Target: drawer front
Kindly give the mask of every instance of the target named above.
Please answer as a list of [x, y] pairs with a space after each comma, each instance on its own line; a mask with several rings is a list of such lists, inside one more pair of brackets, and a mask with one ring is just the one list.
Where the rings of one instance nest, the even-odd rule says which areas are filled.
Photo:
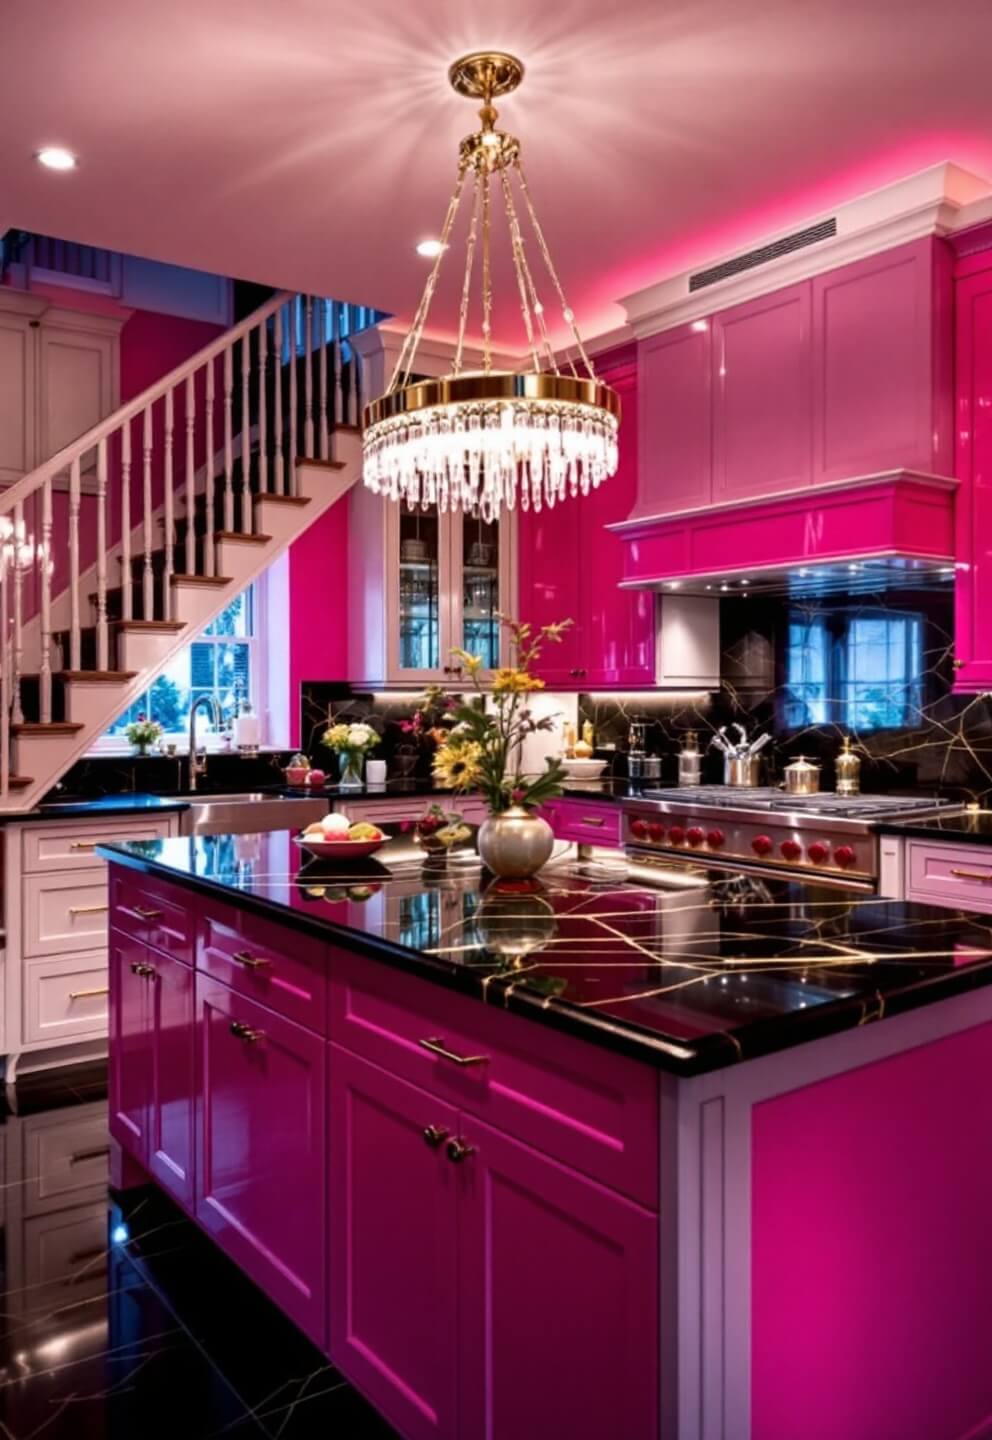
[[105, 1198], [91, 1205], [26, 1219], [23, 1228], [23, 1254], [26, 1304], [35, 1315], [81, 1302], [106, 1290], [108, 1257], [107, 1232], [107, 1203]]
[[201, 917], [196, 960], [197, 968], [235, 991], [322, 1035], [327, 1033], [327, 947], [321, 942], [227, 906], [213, 906]]
[[488, 1010], [481, 1002], [455, 995], [436, 984], [410, 977], [374, 960], [331, 949], [330, 1035], [336, 1043], [483, 1119], [517, 1139], [656, 1209], [658, 1205], [659, 1123], [659, 1078], [653, 1068], [499, 1009]]
[[22, 839], [24, 872], [36, 872], [50, 870], [82, 869], [104, 863], [94, 854], [97, 844], [118, 841], [148, 840], [165, 837], [176, 832], [176, 816], [152, 820], [132, 821], [125, 819], [95, 823], [82, 819], [74, 824], [44, 824], [25, 827]]
[[105, 1199], [109, 1167], [109, 1148], [106, 1101], [98, 1101], [72, 1108], [70, 1112], [43, 1113], [25, 1118], [22, 1131], [25, 1215], [40, 1215]]
[[910, 840], [908, 844], [907, 895], [909, 899], [987, 912], [992, 910], [992, 852], [980, 846], [958, 846], [936, 845]]
[[467, 823], [481, 824], [487, 814], [485, 803], [477, 797], [459, 797], [453, 794], [447, 795], [430, 794], [419, 797], [374, 801], [359, 799], [352, 801], [335, 799], [334, 811], [347, 815], [353, 824], [363, 819], [375, 824], [413, 822], [420, 818], [433, 802], [441, 804], [444, 808], [459, 813]]
[[593, 802], [587, 803], [568, 798], [548, 801], [542, 809], [557, 838], [577, 843], [587, 843], [610, 847], [619, 847], [621, 843], [621, 812], [619, 806]]
[[24, 1034], [27, 1042], [64, 1041], [102, 1036], [108, 1033], [108, 1002], [109, 986], [106, 952], [97, 953], [78, 957], [28, 961], [24, 965]]
[[195, 937], [196, 901], [193, 893], [151, 877], [115, 865], [111, 874], [110, 895], [114, 926], [122, 932], [189, 964], [193, 963]]
[[102, 867], [64, 874], [44, 873], [27, 876], [23, 881], [23, 952], [26, 957], [70, 954], [106, 946], [109, 908], [106, 872]]

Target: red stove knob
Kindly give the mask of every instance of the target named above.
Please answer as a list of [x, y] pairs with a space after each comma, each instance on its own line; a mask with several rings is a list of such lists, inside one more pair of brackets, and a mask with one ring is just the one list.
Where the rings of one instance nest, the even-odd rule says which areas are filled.
[[752, 848], [755, 853], [760, 856], [764, 856], [770, 853], [773, 848], [773, 840], [768, 835], [760, 835], [753, 838], [752, 843]]
[[694, 826], [690, 828], [686, 831], [686, 838], [690, 846], [697, 847], [703, 844], [705, 837], [705, 833], [702, 828]]
[[676, 845], [683, 843], [686, 833], [683, 827], [677, 825], [670, 827], [669, 834], [669, 840], [671, 844]]
[[638, 838], [647, 838], [649, 831], [649, 827], [646, 821], [639, 819], [634, 819], [631, 823], [631, 833]]
[[834, 860], [840, 867], [847, 868], [854, 864], [856, 860], [856, 855], [854, 850], [850, 845], [837, 846], [834, 852]]
[[658, 822], [651, 822], [648, 827], [650, 837], [652, 841], [659, 842], [663, 840], [665, 833], [665, 826]]
[[800, 843], [794, 840], [786, 839], [780, 843], [780, 852], [785, 859], [789, 861], [797, 861], [802, 855], [802, 847]]
[[719, 849], [724, 843], [726, 838], [724, 832], [719, 829], [714, 829], [709, 831], [706, 837], [708, 846], [713, 849]]
[[825, 842], [814, 842], [809, 845], [807, 852], [809, 858], [813, 863], [820, 864], [825, 862], [829, 855], [829, 845]]

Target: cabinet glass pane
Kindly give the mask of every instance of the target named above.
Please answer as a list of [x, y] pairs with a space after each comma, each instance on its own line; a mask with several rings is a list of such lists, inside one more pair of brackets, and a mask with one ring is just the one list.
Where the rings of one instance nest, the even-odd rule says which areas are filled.
[[399, 578], [399, 617], [400, 631], [399, 662], [401, 669], [432, 670], [439, 666], [440, 632], [439, 609], [439, 520], [436, 511], [410, 510], [404, 507], [400, 513]]
[[469, 653], [481, 656], [484, 668], [495, 668], [499, 663], [500, 639], [498, 613], [500, 607], [499, 584], [499, 528], [496, 522], [485, 523], [480, 517], [463, 514], [458, 517], [462, 538], [462, 636], [459, 642]]

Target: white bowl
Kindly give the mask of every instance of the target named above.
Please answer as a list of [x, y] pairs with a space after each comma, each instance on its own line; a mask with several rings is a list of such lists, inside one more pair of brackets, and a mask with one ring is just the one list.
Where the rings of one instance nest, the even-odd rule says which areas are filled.
[[573, 778], [590, 779], [596, 779], [600, 777], [607, 766], [608, 762], [604, 760], [589, 759], [562, 758], [559, 762], [567, 774]]

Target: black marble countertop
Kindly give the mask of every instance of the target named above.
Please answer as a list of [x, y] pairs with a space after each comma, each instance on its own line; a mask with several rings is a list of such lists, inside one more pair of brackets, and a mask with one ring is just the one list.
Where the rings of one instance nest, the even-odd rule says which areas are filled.
[[189, 808], [188, 800], [180, 796], [168, 797], [144, 794], [125, 793], [86, 799], [78, 798], [62, 802], [46, 803], [27, 811], [0, 814], [0, 823], [4, 824], [45, 821], [62, 821], [79, 818], [103, 819], [113, 817], [138, 817], [163, 813], [183, 811]]
[[925, 819], [879, 822], [874, 827], [878, 832], [911, 837], [983, 845], [992, 845], [992, 810], [963, 810], [948, 814], [937, 814]]
[[[457, 810], [459, 802], [464, 798], [438, 785], [429, 777], [422, 778], [391, 779], [381, 784], [344, 788], [336, 784], [330, 784], [315, 790], [308, 786], [291, 786], [273, 787], [288, 795], [297, 796], [311, 795], [324, 796], [330, 802], [349, 798], [376, 799], [424, 796], [426, 800], [446, 798], [446, 808]], [[605, 779], [585, 781], [571, 780], [562, 787], [565, 796], [614, 802], [639, 795], [647, 788], [657, 788], [661, 782], [656, 779], [650, 780]]]
[[473, 853], [427, 862], [410, 835], [395, 831], [377, 858], [351, 864], [307, 859], [289, 832], [173, 839], [98, 847], [104, 858], [162, 875], [177, 883], [346, 946], [447, 987], [618, 1050], [683, 1076], [701, 1073], [880, 1019], [992, 982], [992, 919], [785, 881], [771, 881], [674, 861], [662, 874], [666, 889], [627, 884], [623, 865], [584, 867], [570, 849], [544, 869], [535, 893], [507, 893], [491, 881]]

